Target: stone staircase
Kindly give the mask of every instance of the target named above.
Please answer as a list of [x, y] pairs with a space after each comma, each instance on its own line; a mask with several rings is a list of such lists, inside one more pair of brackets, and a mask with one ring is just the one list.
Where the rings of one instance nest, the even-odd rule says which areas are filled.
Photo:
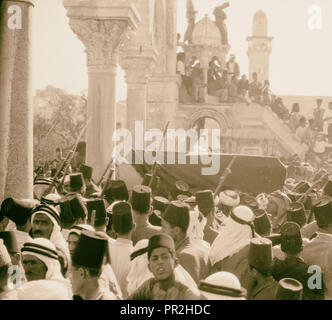
[[303, 159], [308, 147], [299, 141], [284, 122], [267, 106], [263, 106], [253, 103], [251, 103], [249, 107], [242, 103], [240, 104], [234, 104], [232, 112], [233, 111], [234, 118], [238, 121], [243, 129], [255, 131], [262, 134], [266, 131], [266, 137], [274, 139], [277, 144], [280, 154], [284, 156], [290, 156], [297, 153]]

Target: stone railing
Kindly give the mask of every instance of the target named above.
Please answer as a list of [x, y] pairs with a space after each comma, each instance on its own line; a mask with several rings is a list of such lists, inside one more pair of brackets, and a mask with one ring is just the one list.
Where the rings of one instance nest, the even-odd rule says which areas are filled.
[[272, 111], [270, 107], [266, 106], [262, 107], [261, 118], [267, 127], [275, 134], [277, 142], [281, 145], [284, 150], [290, 155], [297, 154], [303, 159], [305, 154], [308, 149], [308, 146], [302, 143], [296, 138], [294, 134], [286, 124]]

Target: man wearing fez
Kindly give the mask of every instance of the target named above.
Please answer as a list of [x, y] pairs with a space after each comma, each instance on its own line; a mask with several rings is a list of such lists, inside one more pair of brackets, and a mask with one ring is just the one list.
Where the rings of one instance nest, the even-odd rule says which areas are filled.
[[7, 198], [2, 202], [0, 214], [0, 221], [2, 216], [6, 217], [12, 221], [16, 224], [16, 230], [14, 230], [15, 236], [16, 237], [19, 250], [22, 248], [24, 243], [30, 241], [31, 239], [29, 232], [31, 228], [31, 224], [30, 220], [32, 213], [33, 209], [39, 202], [36, 200], [23, 200], [11, 198]]
[[109, 222], [107, 226], [107, 233], [110, 237], [115, 238], [116, 234], [112, 228], [112, 209], [115, 204], [122, 201], [128, 201], [129, 197], [129, 193], [126, 185], [124, 181], [122, 180], [109, 180], [108, 183], [104, 196], [105, 196], [105, 200], [103, 201], [107, 202], [106, 206], [107, 208], [106, 210], [109, 218]]
[[116, 296], [106, 289], [100, 286], [99, 277], [102, 275], [104, 258], [106, 254], [108, 246], [108, 242], [106, 238], [93, 232], [87, 231], [83, 231], [80, 236], [79, 240], [73, 253], [71, 272], [71, 281], [74, 295], [78, 295], [84, 300], [116, 300]]
[[70, 262], [70, 255], [67, 243], [64, 237], [61, 232], [61, 221], [60, 216], [58, 212], [53, 206], [43, 204], [34, 208], [32, 212], [31, 221], [31, 225], [32, 227], [30, 233], [33, 239], [38, 238], [44, 238], [50, 240], [56, 247], [59, 257], [61, 263], [62, 271], [64, 275], [67, 273]]
[[[302, 257], [305, 263], [309, 265], [316, 265], [320, 267], [323, 273], [324, 277], [324, 282], [325, 288], [324, 292], [326, 300], [332, 300], [332, 204], [330, 198], [323, 197], [323, 198], [319, 200], [313, 204], [313, 209], [315, 216], [316, 221], [319, 228], [317, 232], [317, 236], [310, 241], [304, 246], [303, 250]], [[321, 287], [316, 289], [321, 289], [323, 285], [317, 284]]]
[[252, 276], [252, 280], [248, 288], [248, 300], [274, 300], [275, 292], [277, 287], [277, 283], [272, 276], [272, 269], [273, 265], [272, 258], [272, 244], [271, 240], [264, 238], [253, 238], [250, 244], [249, 259], [248, 263], [251, 271]]
[[111, 180], [108, 182], [108, 186], [106, 189], [105, 193], [105, 197], [109, 205], [107, 208], [107, 212], [112, 211], [112, 205], [120, 201], [128, 201], [129, 199], [129, 193], [126, 185], [124, 181], [122, 180]]
[[165, 234], [153, 235], [149, 240], [148, 247], [139, 250], [133, 253], [132, 258], [134, 258], [147, 252], [149, 262], [148, 267], [154, 277], [143, 283], [132, 295], [128, 297], [128, 300], [197, 300], [202, 298], [198, 290], [193, 289], [175, 280], [174, 270], [178, 262], [176, 257], [174, 241], [171, 237]]
[[197, 284], [199, 284], [200, 279], [204, 279], [208, 275], [209, 265], [209, 259], [208, 252], [202, 249], [192, 242], [187, 232], [189, 226], [190, 214], [188, 205], [180, 201], [176, 200], [177, 201], [172, 201], [162, 216], [162, 228], [163, 232], [171, 236], [174, 241], [176, 249], [176, 254], [180, 264], [187, 270]]
[[308, 286], [308, 281], [312, 274], [308, 273], [309, 265], [306, 264], [300, 256], [303, 248], [303, 244], [301, 235], [300, 226], [293, 222], [286, 222], [281, 228], [281, 250], [285, 253], [286, 257], [284, 260], [274, 259], [274, 265], [272, 274], [276, 281], [278, 281], [284, 278], [292, 278], [298, 280], [302, 284], [303, 288], [303, 300], [314, 300], [323, 298], [323, 290], [311, 290]]
[[84, 195], [85, 198], [100, 196], [101, 192], [101, 189], [93, 182], [92, 178], [93, 168], [89, 166], [82, 164], [81, 163], [80, 170], [80, 171], [83, 175], [84, 180], [86, 188]]
[[159, 196], [155, 196], [154, 198], [153, 196], [152, 206], [153, 210], [149, 218], [149, 222], [153, 225], [156, 226], [161, 227], [161, 216], [164, 211], [165, 211], [169, 204], [169, 200], [163, 197]]
[[71, 257], [72, 257], [82, 231], [95, 231], [95, 230], [92, 226], [85, 224], [79, 224], [72, 226], [73, 227], [69, 230], [69, 234], [67, 240], [68, 245]]
[[69, 181], [70, 179], [69, 186], [69, 191], [67, 195], [74, 195], [79, 194], [82, 198], [86, 191], [86, 186], [84, 180], [83, 174], [80, 172], [78, 173], [74, 173], [69, 175]]
[[[86, 204], [87, 204], [88, 218], [88, 224], [92, 225], [95, 229], [95, 230], [104, 233], [106, 236], [106, 226], [108, 225], [109, 219], [109, 218], [106, 211], [104, 201], [101, 199], [96, 199], [92, 200], [88, 200]], [[107, 236], [111, 241], [112, 239]]]
[[111, 265], [119, 284], [124, 297], [127, 297], [127, 288], [128, 284], [126, 279], [129, 273], [130, 269], [130, 256], [134, 250], [133, 245], [131, 238], [132, 233], [135, 229], [135, 224], [133, 221], [131, 206], [128, 202], [119, 202], [114, 205], [112, 212], [112, 217], [113, 229], [117, 235], [115, 242], [109, 243], [110, 247]]
[[[109, 219], [106, 212], [104, 201], [101, 199], [96, 199], [87, 201], [88, 217], [88, 223], [95, 229], [98, 234], [102, 236], [108, 240], [108, 246], [116, 240], [109, 237], [106, 232], [106, 227], [108, 223]], [[120, 298], [122, 297], [122, 293], [114, 272], [112, 267], [109, 261], [105, 261], [101, 276], [99, 277], [100, 285], [110, 291], [116, 296]]]
[[274, 300], [302, 300], [303, 294], [303, 287], [301, 283], [295, 279], [291, 278], [283, 278], [278, 282], [278, 286], [276, 291]]
[[218, 235], [218, 228], [215, 221], [215, 210], [216, 210], [212, 191], [210, 190], [204, 190], [206, 191], [202, 191], [196, 192], [195, 196], [199, 211], [200, 211], [207, 220], [204, 230], [204, 237], [203, 239], [209, 243], [211, 246], [215, 239]]
[[87, 210], [85, 205], [82, 199], [79, 195], [75, 195], [67, 197], [64, 201], [60, 202], [59, 206], [60, 212], [60, 217], [63, 228], [62, 233], [65, 239], [68, 239], [69, 231], [73, 225], [86, 224], [87, 220]]
[[161, 228], [151, 225], [149, 221], [149, 217], [151, 210], [151, 198], [152, 190], [147, 186], [139, 185], [133, 187], [131, 200], [130, 202], [132, 207], [133, 215], [136, 226], [136, 228], [132, 235], [132, 240], [134, 245], [139, 241], [143, 239], [148, 239], [152, 236], [161, 232]]
[[70, 282], [64, 278], [61, 272], [61, 268], [58, 255], [57, 250], [54, 244], [49, 240], [42, 238], [37, 238], [29, 242], [25, 243], [21, 251], [22, 253], [22, 262], [26, 277], [28, 282], [32, 281], [43, 280], [50, 280], [55, 281], [67, 288], [67, 296], [62, 298], [67, 299], [72, 296], [72, 290], [71, 292]]

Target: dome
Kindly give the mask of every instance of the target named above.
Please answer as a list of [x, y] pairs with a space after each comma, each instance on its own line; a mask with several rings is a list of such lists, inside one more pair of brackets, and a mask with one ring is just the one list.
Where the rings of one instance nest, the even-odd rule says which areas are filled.
[[221, 44], [221, 35], [219, 30], [215, 22], [213, 21], [206, 15], [205, 17], [198, 22], [197, 23], [193, 31], [192, 38], [192, 43], [198, 45], [220, 46]]

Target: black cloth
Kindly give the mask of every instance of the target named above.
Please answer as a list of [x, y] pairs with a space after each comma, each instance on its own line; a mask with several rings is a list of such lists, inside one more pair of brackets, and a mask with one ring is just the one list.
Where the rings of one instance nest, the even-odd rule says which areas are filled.
[[308, 272], [309, 265], [307, 265], [301, 258], [295, 257], [286, 257], [283, 261], [276, 258], [274, 259], [274, 263], [273, 270], [272, 274], [275, 280], [278, 281], [284, 278], [292, 278], [298, 280], [303, 286], [303, 300], [320, 300], [324, 299], [324, 287], [320, 290], [316, 289], [312, 290], [308, 287], [308, 279], [313, 275]]

